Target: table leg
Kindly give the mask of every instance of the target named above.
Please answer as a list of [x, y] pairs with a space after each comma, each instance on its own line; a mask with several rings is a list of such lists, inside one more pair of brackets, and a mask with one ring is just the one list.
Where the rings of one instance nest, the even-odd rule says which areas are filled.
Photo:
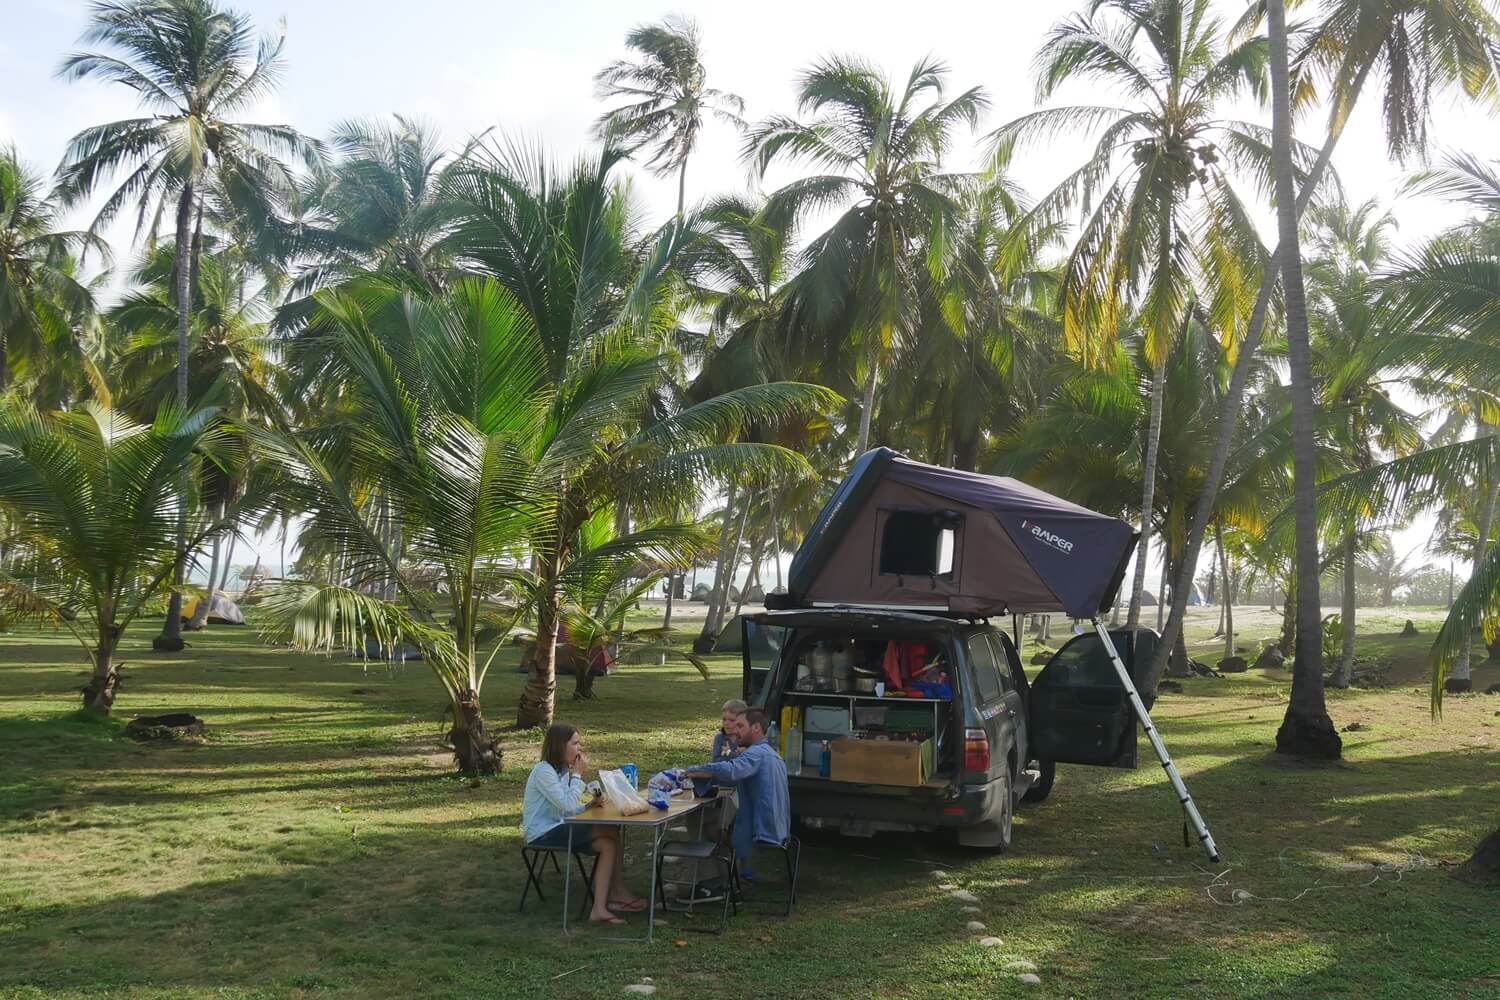
[[652, 827], [652, 839], [648, 916], [648, 928], [646, 939], [647, 944], [653, 942], [656, 905], [656, 871], [659, 860], [659, 849], [662, 831], [666, 824], [659, 824]]
[[568, 823], [568, 842], [567, 859], [564, 863], [563, 929], [564, 934], [568, 934], [568, 918], [570, 907], [570, 894], [571, 872], [573, 868], [573, 841], [575, 824]]

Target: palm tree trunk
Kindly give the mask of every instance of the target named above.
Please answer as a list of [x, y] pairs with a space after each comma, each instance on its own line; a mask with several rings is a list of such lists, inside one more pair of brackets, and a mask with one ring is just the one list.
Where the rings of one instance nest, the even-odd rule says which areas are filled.
[[555, 579], [549, 578], [543, 582], [541, 598], [538, 605], [537, 639], [531, 669], [519, 700], [516, 725], [522, 729], [550, 725], [553, 719], [556, 693], [556, 660], [557, 632], [560, 604], [560, 590]]
[[8, 347], [7, 330], [5, 324], [0, 324], [0, 393], [4, 390], [9, 380], [8, 373]]
[[1332, 759], [1341, 757], [1341, 740], [1327, 712], [1321, 651], [1320, 568], [1316, 503], [1317, 469], [1315, 431], [1317, 416], [1314, 405], [1308, 323], [1300, 253], [1292, 147], [1293, 129], [1290, 107], [1290, 81], [1284, 0], [1267, 0], [1272, 84], [1272, 158], [1274, 168], [1292, 404], [1294, 534], [1296, 539], [1297, 629], [1292, 685], [1286, 716], [1277, 736], [1277, 752]]
[[1231, 581], [1231, 571], [1228, 563], [1226, 550], [1223, 541], [1222, 526], [1215, 523], [1215, 538], [1221, 570], [1223, 598], [1222, 596], [1224, 647], [1224, 657], [1227, 658], [1234, 655], [1233, 622], [1233, 591]]
[[[199, 600], [186, 627], [190, 631], [201, 630], [205, 625], [221, 565], [222, 545], [222, 536], [215, 534], [211, 549], [211, 557], [205, 596]], [[224, 501], [220, 500], [215, 512], [216, 520], [222, 519], [224, 511]]]
[[1162, 555], [1162, 567], [1159, 580], [1159, 588], [1156, 605], [1157, 615], [1157, 630], [1160, 631], [1163, 621], [1170, 566], [1166, 551]]
[[1133, 629], [1139, 625], [1141, 601], [1146, 577], [1146, 564], [1149, 554], [1149, 539], [1154, 498], [1155, 474], [1165, 383], [1165, 361], [1153, 372], [1151, 401], [1143, 468], [1142, 501], [1140, 512], [1140, 535], [1137, 543], [1136, 562], [1126, 627]]
[[[1268, 262], [1244, 337], [1240, 344], [1228, 387], [1222, 402], [1213, 450], [1188, 535], [1180, 574], [1190, 575], [1195, 572], [1209, 522], [1223, 481], [1233, 435], [1238, 423], [1244, 394], [1263, 333], [1272, 297], [1281, 269], [1282, 245], [1279, 241]], [[1374, 64], [1368, 60], [1357, 72], [1351, 85], [1344, 113], [1332, 115], [1329, 133], [1303, 188], [1298, 192], [1295, 204], [1296, 215], [1299, 219], [1326, 173], [1351, 111]], [[1168, 652], [1176, 633], [1181, 631], [1185, 617], [1187, 594], [1180, 586], [1171, 607], [1162, 637], [1148, 672], [1152, 685], [1165, 669]]]
[[[720, 608], [721, 594], [727, 595], [726, 570], [732, 556], [730, 541], [736, 520], [737, 504], [740, 496], [737, 484], [731, 483], [726, 500], [715, 563], [715, 573], [709, 596], [709, 604], [701, 632], [694, 647], [711, 649], [713, 639], [718, 635], [719, 621], [722, 614]], [[737, 538], [733, 544], [738, 545]]]
[[[1477, 570], [1489, 550], [1489, 538], [1496, 506], [1500, 496], [1500, 475], [1493, 476], [1481, 509], [1473, 553], [1472, 565]], [[1465, 638], [1463, 650], [1452, 666], [1444, 685], [1445, 690], [1451, 693], [1461, 693], [1472, 689], [1471, 669], [1473, 637], [1472, 632]]]
[[501, 769], [501, 752], [495, 741], [487, 737], [481, 710], [478, 691], [470, 689], [452, 703], [454, 723], [448, 735], [458, 768], [467, 774], [497, 774]]
[[[120, 678], [112, 656], [119, 641], [120, 629], [112, 624], [100, 624], [99, 640], [94, 653], [94, 666], [89, 683], [83, 690], [83, 704], [86, 711], [102, 715], [109, 715], [120, 685]], [[106, 614], [105, 619], [113, 615]]]
[[855, 451], [856, 456], [862, 455], [869, 448], [870, 430], [878, 372], [878, 361], [872, 357], [868, 374], [863, 387], [860, 421], [857, 441]]
[[677, 215], [679, 219], [683, 217], [685, 210], [685, 183], [687, 163], [687, 158], [684, 157], [679, 167], [679, 186], [677, 204]]
[[1343, 631], [1339, 664], [1332, 681], [1333, 687], [1347, 688], [1351, 682], [1355, 648], [1356, 601], [1355, 572], [1357, 561], [1357, 532], [1352, 525], [1346, 532], [1343, 541], [1343, 559], [1341, 621]]
[[[188, 179], [184, 184], [177, 209], [173, 273], [178, 314], [177, 339], [176, 403], [184, 412], [189, 404], [188, 379], [188, 354], [192, 301], [191, 268], [191, 231], [194, 201], [194, 183]], [[181, 614], [187, 557], [186, 544], [189, 473], [185, 467], [181, 479], [177, 527], [178, 543], [168, 608], [162, 631], [153, 641], [153, 650], [173, 652], [183, 649]]]
[[1278, 647], [1284, 656], [1289, 657], [1294, 656], [1297, 627], [1296, 610], [1297, 606], [1296, 595], [1297, 590], [1294, 578], [1284, 591], [1284, 599], [1282, 613], [1282, 624]]

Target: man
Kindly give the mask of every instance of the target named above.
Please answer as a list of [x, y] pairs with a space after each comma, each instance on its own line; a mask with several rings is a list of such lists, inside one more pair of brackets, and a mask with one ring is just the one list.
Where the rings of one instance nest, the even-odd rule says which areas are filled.
[[[741, 752], [738, 736], [740, 722], [748, 707], [742, 699], [729, 699], [723, 705], [721, 711], [721, 725], [714, 734], [711, 750], [711, 759], [717, 762], [728, 760]], [[712, 805], [706, 807], [702, 819], [702, 838], [717, 842], [723, 841], [736, 814], [736, 793], [731, 789], [728, 795], [720, 795]], [[701, 859], [696, 864], [694, 881], [695, 889], [691, 898], [693, 902], [720, 902], [725, 889], [716, 878], [719, 868], [714, 859]]]
[[738, 812], [730, 840], [742, 862], [742, 875], [750, 875], [748, 864], [756, 843], [780, 846], [790, 834], [790, 813], [787, 774], [783, 760], [766, 739], [768, 723], [765, 713], [759, 708], [750, 708], [735, 720], [735, 738], [740, 751], [727, 759], [694, 766], [688, 769], [688, 777], [710, 779], [737, 786]]

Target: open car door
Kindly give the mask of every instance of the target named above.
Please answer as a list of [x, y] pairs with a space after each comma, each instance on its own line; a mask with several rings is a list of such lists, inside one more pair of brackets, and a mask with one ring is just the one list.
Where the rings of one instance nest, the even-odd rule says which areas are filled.
[[[1136, 764], [1137, 721], [1126, 690], [1098, 633], [1090, 632], [1074, 637], [1059, 650], [1031, 682], [1028, 714], [1030, 757], [1057, 762], [1133, 768]], [[1110, 631], [1114, 643], [1123, 656], [1132, 679], [1139, 689], [1142, 679], [1139, 674], [1150, 662], [1158, 636], [1148, 629], [1129, 630], [1124, 628]]]
[[762, 706], [766, 682], [774, 667], [779, 656], [788, 628], [784, 626], [768, 625], [746, 616], [741, 619], [742, 633], [742, 699], [751, 706]]

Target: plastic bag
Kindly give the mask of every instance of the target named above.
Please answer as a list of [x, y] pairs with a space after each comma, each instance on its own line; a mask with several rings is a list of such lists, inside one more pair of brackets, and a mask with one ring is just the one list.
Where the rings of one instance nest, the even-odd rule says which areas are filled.
[[670, 804], [670, 797], [671, 793], [659, 787], [652, 787], [647, 790], [646, 799], [649, 805], [659, 810], [665, 810], [669, 808]]
[[621, 770], [600, 770], [599, 772], [599, 780], [602, 785], [606, 802], [615, 807], [622, 816], [636, 815], [647, 811], [651, 807], [637, 793]]
[[691, 780], [686, 778], [684, 770], [675, 768], [659, 772], [651, 777], [648, 782], [648, 790], [660, 790], [669, 796], [684, 788], [689, 788], [692, 784]]

